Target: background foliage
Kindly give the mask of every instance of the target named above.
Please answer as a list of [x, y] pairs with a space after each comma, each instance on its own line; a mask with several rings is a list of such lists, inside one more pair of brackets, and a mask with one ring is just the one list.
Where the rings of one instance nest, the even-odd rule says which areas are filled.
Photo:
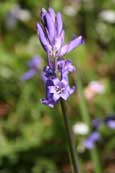
[[[42, 58], [41, 70], [44, 66], [46, 61], [46, 55], [41, 46], [37, 37], [35, 25], [37, 21], [41, 21], [39, 16], [41, 7], [47, 8], [47, 1], [37, 0], [1, 0], [0, 3], [0, 173], [42, 173], [43, 171], [47, 173], [64, 172], [68, 172], [69, 169], [66, 140], [61, 113], [60, 106], [58, 105], [53, 109], [48, 108], [40, 103], [40, 98], [44, 98], [44, 91], [43, 84], [41, 79], [40, 72], [33, 78], [31, 80], [25, 81], [20, 80], [20, 78], [24, 72], [28, 69], [27, 65], [27, 61], [31, 59], [34, 55], [40, 55]], [[103, 94], [97, 95], [90, 101], [86, 101], [91, 119], [104, 117], [115, 112], [115, 94], [114, 90], [115, 86], [115, 54], [114, 50], [115, 40], [115, 18], [111, 23], [111, 19], [108, 20], [101, 15], [103, 11], [109, 10], [114, 11], [115, 4], [114, 0], [109, 1], [105, 0], [85, 0], [73, 0], [63, 1], [60, 0], [56, 1], [52, 1], [52, 7], [57, 11], [61, 11], [63, 16], [64, 26], [66, 33], [66, 41], [70, 40], [73, 35], [83, 35], [85, 40], [85, 44], [66, 56], [71, 59], [79, 69], [81, 74], [81, 80], [83, 84], [83, 91], [91, 80], [101, 81], [105, 87], [105, 90]], [[115, 144], [114, 131], [109, 131], [105, 128], [103, 134], [103, 140], [99, 143], [100, 156], [103, 160], [103, 164], [107, 173], [112, 173], [115, 167], [113, 167], [115, 159], [114, 154]], [[77, 91], [67, 102], [67, 110], [70, 115], [71, 123], [74, 124], [78, 121], [83, 121], [81, 115], [80, 104]], [[81, 142], [85, 137], [78, 136], [78, 139], [76, 136], [76, 142], [81, 160], [83, 163], [83, 169], [90, 172], [93, 171], [92, 165], [88, 151], [84, 149], [80, 149]], [[77, 76], [77, 72], [72, 77], [74, 80]]]

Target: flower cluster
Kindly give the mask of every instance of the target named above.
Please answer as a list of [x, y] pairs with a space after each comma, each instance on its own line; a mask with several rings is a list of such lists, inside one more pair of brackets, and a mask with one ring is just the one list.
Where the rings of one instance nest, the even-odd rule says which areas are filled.
[[42, 46], [46, 52], [47, 54], [48, 60], [48, 64], [44, 69], [42, 73], [42, 77], [45, 84], [46, 94], [46, 98], [41, 100], [42, 103], [49, 106], [50, 107], [54, 107], [54, 106], [60, 99], [61, 98], [65, 100], [67, 100], [70, 95], [75, 91], [75, 86], [71, 87], [69, 85], [68, 73], [71, 72], [75, 71], [75, 67], [72, 64], [71, 60], [67, 60], [60, 58], [63, 56], [68, 53], [75, 48], [83, 43], [83, 41], [82, 36], [76, 37], [71, 41], [67, 44], [64, 45], [64, 35], [63, 23], [61, 15], [58, 11], [57, 15], [51, 7], [47, 10], [45, 10], [44, 7], [41, 11], [41, 19], [42, 23], [40, 25], [38, 22], [36, 26], [37, 30], [38, 36]]

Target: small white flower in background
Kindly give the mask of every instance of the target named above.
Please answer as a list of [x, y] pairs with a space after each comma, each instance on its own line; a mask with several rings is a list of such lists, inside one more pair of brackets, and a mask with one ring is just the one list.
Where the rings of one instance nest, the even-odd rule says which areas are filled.
[[88, 100], [92, 100], [96, 94], [103, 94], [105, 90], [105, 86], [102, 82], [98, 81], [91, 81], [85, 89], [84, 92], [85, 98]]
[[102, 20], [107, 22], [110, 23], [115, 23], [115, 11], [113, 10], [102, 10], [104, 11], [100, 12], [99, 16]]
[[24, 22], [29, 21], [31, 19], [31, 15], [29, 11], [26, 9], [21, 9], [19, 10], [18, 19]]
[[63, 10], [64, 14], [66, 14], [68, 16], [75, 16], [77, 12], [77, 9], [72, 6], [65, 6]]
[[73, 124], [73, 129], [72, 127], [74, 134], [84, 135], [87, 135], [89, 132], [89, 128], [85, 123], [81, 122], [77, 122], [74, 126]]

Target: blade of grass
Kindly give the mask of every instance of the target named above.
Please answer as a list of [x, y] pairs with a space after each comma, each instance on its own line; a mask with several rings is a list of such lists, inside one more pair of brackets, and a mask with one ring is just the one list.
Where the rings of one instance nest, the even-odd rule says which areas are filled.
[[[80, 106], [81, 114], [83, 120], [88, 126], [91, 132], [92, 127], [91, 126], [91, 122], [90, 117], [86, 103], [83, 93], [82, 83], [81, 81], [80, 72], [78, 68], [77, 75], [77, 81], [76, 79], [77, 86], [78, 92], [77, 90], [78, 94]], [[98, 151], [96, 145], [95, 145], [92, 150], [90, 150], [91, 157], [93, 162], [94, 166], [95, 173], [102, 173], [102, 169], [101, 165]]]

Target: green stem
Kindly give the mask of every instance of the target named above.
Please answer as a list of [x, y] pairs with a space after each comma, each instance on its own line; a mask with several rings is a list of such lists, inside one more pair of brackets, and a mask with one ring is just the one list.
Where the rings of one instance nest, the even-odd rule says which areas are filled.
[[[79, 99], [81, 112], [83, 121], [89, 126], [91, 132], [91, 125], [90, 121], [91, 122], [89, 114], [86, 103], [83, 93], [82, 84], [80, 76], [79, 68], [78, 70], [77, 77], [77, 84]], [[92, 149], [91, 151], [90, 149], [91, 155], [92, 161], [93, 159], [95, 173], [102, 173], [102, 170], [99, 157], [98, 151], [96, 146], [95, 145]]]
[[46, 0], [47, 7], [49, 8], [50, 6], [50, 0]]
[[73, 135], [69, 119], [67, 115], [66, 109], [65, 106], [64, 102], [61, 98], [61, 107], [64, 119], [64, 122], [67, 136], [69, 147], [71, 158], [72, 163], [74, 171], [74, 173], [80, 173], [80, 165], [79, 160], [76, 149], [75, 148], [75, 143], [73, 139]]

